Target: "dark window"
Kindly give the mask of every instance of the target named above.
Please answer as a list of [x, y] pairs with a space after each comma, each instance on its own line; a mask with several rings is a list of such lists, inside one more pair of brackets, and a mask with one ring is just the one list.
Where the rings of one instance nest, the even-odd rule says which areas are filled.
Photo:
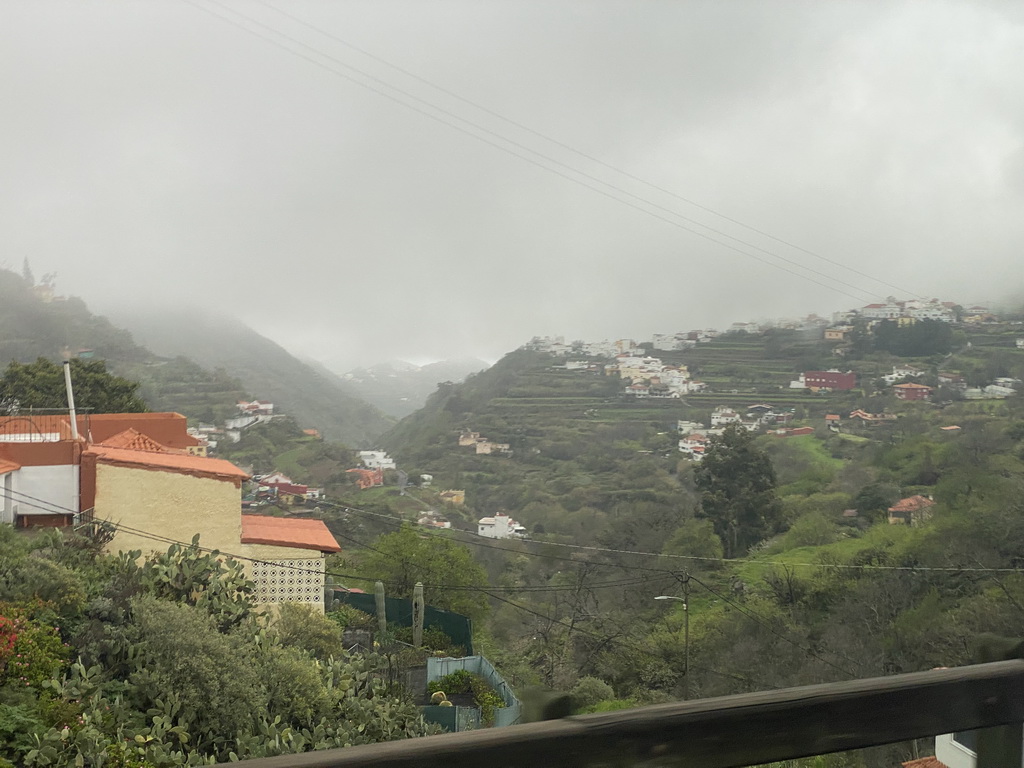
[[969, 731], [965, 732], [957, 732], [953, 734], [953, 740], [959, 744], [976, 753], [977, 751], [977, 731]]

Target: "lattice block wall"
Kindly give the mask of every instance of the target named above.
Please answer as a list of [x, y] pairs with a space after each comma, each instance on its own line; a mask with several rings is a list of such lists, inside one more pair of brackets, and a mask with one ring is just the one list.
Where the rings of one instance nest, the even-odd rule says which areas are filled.
[[256, 604], [281, 603], [301, 603], [324, 606], [325, 558], [279, 560], [254, 563], [252, 567], [252, 578], [256, 585], [255, 598]]

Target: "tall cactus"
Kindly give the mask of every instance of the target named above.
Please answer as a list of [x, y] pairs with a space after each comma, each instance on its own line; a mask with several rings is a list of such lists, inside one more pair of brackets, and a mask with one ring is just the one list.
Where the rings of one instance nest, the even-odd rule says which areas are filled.
[[384, 586], [381, 581], [376, 581], [374, 587], [376, 610], [378, 621], [379, 632], [382, 637], [387, 634], [387, 622], [385, 596]]
[[417, 582], [414, 588], [412, 604], [413, 612], [413, 644], [415, 648], [421, 647], [424, 622], [425, 607], [424, 606], [424, 590], [421, 582]]

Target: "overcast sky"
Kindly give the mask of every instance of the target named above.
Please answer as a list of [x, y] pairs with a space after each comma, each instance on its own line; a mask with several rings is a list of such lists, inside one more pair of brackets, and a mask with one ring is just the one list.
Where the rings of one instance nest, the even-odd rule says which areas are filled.
[[395, 358], [424, 360], [473, 355], [493, 360], [537, 334], [589, 339], [632, 337], [857, 306], [890, 294], [933, 296], [964, 302], [1022, 301], [1024, 213], [1024, 4], [1017, 2], [602, 2], [598, 0], [347, 1], [251, 0], [1, 0], [0, 19], [0, 263], [17, 270], [27, 256], [36, 275], [56, 271], [58, 292], [78, 295], [103, 312], [124, 304], [204, 305], [232, 313], [297, 353], [353, 366]]

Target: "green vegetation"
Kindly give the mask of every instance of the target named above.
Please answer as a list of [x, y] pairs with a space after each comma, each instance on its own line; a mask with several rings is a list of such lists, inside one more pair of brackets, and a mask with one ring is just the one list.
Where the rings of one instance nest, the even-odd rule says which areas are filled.
[[[40, 358], [33, 363], [25, 364], [11, 361], [0, 380], [0, 401], [8, 410], [31, 409], [57, 409], [69, 407], [63, 367], [44, 358]], [[108, 373], [104, 362], [100, 360], [88, 361], [73, 358], [70, 362], [76, 408], [100, 413], [139, 412], [147, 410], [145, 402], [136, 395], [139, 384]]]
[[186, 765], [285, 754], [422, 735], [430, 732], [411, 702], [387, 682], [386, 662], [371, 655], [350, 657], [343, 651], [339, 625], [298, 606], [285, 606], [274, 625], [253, 610], [249, 597], [253, 589], [240, 564], [176, 544], [163, 554], [139, 563], [137, 552], [115, 557], [101, 554], [104, 536], [49, 534], [30, 538], [0, 526], [0, 759], [22, 766], [132, 765], [143, 768]]
[[481, 709], [481, 722], [488, 727], [493, 725], [495, 715], [494, 710], [505, 706], [504, 701], [498, 693], [494, 691], [482, 676], [463, 670], [457, 670], [437, 680], [428, 684], [428, 693], [443, 692], [447, 697], [456, 694], [472, 694], [474, 705]]
[[701, 495], [701, 514], [711, 520], [716, 534], [721, 539], [725, 558], [732, 558], [747, 551], [753, 545], [778, 531], [782, 518], [781, 506], [775, 494], [775, 473], [767, 454], [755, 448], [753, 435], [741, 426], [728, 426], [724, 433], [713, 440], [703, 460], [698, 466], [695, 473], [696, 486]]
[[366, 575], [368, 586], [375, 580], [383, 580], [391, 597], [411, 598], [417, 581], [423, 583], [428, 603], [434, 607], [466, 615], [475, 620], [483, 619], [488, 610], [487, 600], [479, 591], [464, 589], [469, 586], [484, 584], [487, 580], [486, 572], [472, 557], [466, 547], [439, 537], [423, 537], [413, 526], [403, 526], [397, 531], [380, 536], [371, 548], [358, 553], [356, 563], [359, 572]]

